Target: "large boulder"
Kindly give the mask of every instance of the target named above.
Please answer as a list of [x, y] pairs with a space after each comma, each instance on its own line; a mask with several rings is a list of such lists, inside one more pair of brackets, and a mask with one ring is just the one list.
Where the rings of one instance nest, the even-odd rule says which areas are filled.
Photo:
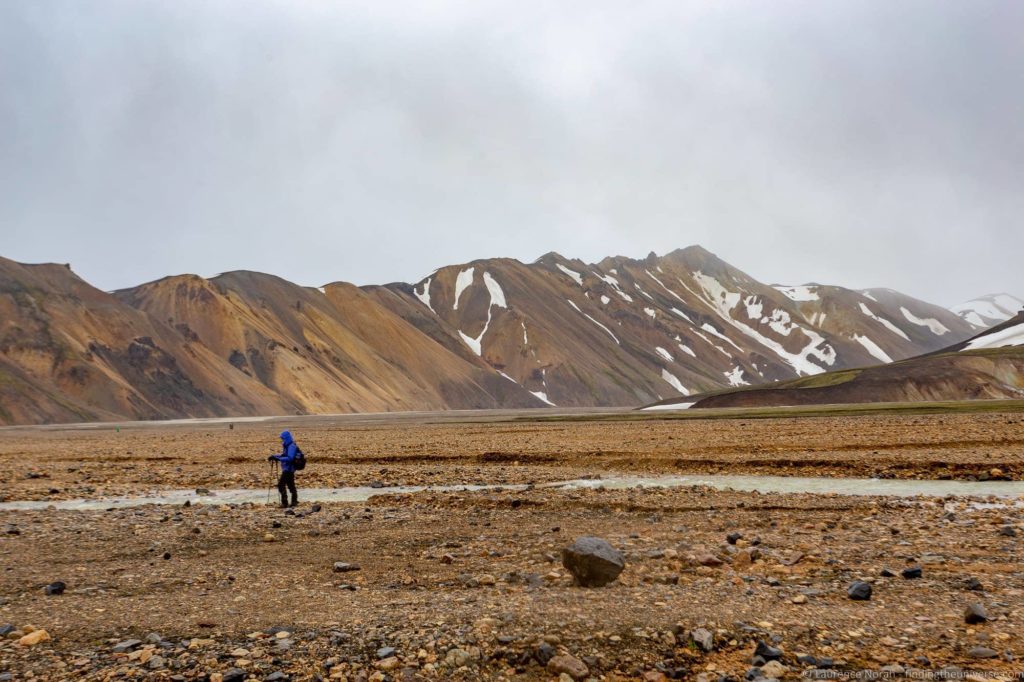
[[590, 536], [579, 537], [571, 546], [562, 549], [562, 564], [575, 578], [578, 584], [585, 587], [601, 587], [615, 580], [625, 567], [624, 556], [603, 539]]

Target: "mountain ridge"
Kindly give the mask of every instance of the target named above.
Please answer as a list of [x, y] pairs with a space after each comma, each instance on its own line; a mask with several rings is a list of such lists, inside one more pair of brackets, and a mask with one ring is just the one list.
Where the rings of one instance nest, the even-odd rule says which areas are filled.
[[930, 352], [973, 335], [975, 327], [955, 313], [887, 289], [854, 290], [832, 285], [766, 286], [697, 244], [641, 259], [611, 255], [592, 265], [551, 251], [529, 264], [510, 258], [488, 258], [440, 267], [419, 281], [358, 286], [337, 280], [319, 287], [302, 286], [275, 275], [235, 269], [209, 278], [191, 274], [173, 275], [112, 292], [102, 292], [81, 279], [65, 264], [20, 264], [0, 257], [0, 423], [429, 409], [564, 406], [636, 406], [669, 396], [791, 378]]

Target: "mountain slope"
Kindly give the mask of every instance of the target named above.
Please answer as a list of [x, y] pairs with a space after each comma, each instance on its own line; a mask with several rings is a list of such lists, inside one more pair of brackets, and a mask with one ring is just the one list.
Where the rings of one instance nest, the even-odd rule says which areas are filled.
[[529, 265], [512, 259], [488, 259], [444, 267], [419, 282], [357, 287], [341, 282], [309, 289], [271, 275], [241, 271], [206, 279], [192, 275], [173, 276], [110, 294], [96, 290], [61, 265], [22, 265], [0, 258], [0, 423], [434, 409], [560, 406], [633, 406], [667, 398], [814, 375], [933, 351], [968, 338], [975, 329], [959, 315], [888, 290], [857, 291], [825, 285], [767, 286], [697, 246], [640, 259], [613, 256], [593, 265], [549, 253]]
[[688, 247], [660, 257], [653, 254], [642, 260], [616, 257], [591, 265], [550, 253], [530, 265], [500, 258], [443, 268], [414, 285], [388, 285], [392, 296], [380, 300], [447, 347], [460, 344], [546, 401], [560, 405], [626, 404], [655, 400], [668, 395], [697, 393], [723, 386], [755, 384], [877, 362], [880, 356], [898, 359], [933, 350], [971, 335], [972, 327], [951, 312], [890, 291], [858, 292], [837, 287], [772, 287], [760, 283], [700, 247]]
[[274, 276], [248, 272], [232, 272], [207, 280], [193, 276], [173, 277], [117, 293], [120, 299], [192, 336], [194, 344], [202, 346], [231, 366], [236, 375], [247, 377], [277, 395], [288, 412], [346, 412], [537, 405], [537, 401], [488, 370], [437, 346], [431, 339], [354, 286], [342, 283], [328, 285], [320, 290], [301, 287]]
[[656, 407], [664, 410], [681, 403], [693, 408], [782, 406], [876, 402], [941, 401], [985, 399], [1024, 399], [1024, 311], [1004, 323], [942, 350], [895, 363], [829, 373], [809, 378], [782, 382], [748, 389], [715, 393], [681, 401], [665, 401]]

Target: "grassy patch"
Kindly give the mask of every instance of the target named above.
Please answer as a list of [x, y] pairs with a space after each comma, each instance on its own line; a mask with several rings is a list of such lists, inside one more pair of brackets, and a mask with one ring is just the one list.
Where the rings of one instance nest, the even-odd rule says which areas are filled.
[[833, 416], [860, 416], [894, 414], [921, 415], [934, 414], [976, 414], [1024, 412], [1024, 400], [974, 400], [970, 401], [884, 403], [868, 403], [782, 407], [689, 409], [676, 412], [645, 412], [637, 411], [609, 414], [563, 415], [555, 416], [525, 416], [514, 418], [518, 422], [579, 422], [602, 421], [661, 421], [703, 419], [759, 419]]

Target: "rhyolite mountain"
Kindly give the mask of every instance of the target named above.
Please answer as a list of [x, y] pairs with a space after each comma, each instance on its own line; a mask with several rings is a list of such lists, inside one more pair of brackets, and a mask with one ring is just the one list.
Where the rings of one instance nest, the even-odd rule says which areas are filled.
[[0, 258], [0, 424], [46, 423], [70, 421], [546, 406], [637, 406], [670, 397], [793, 378], [907, 358], [951, 346], [976, 334], [980, 327], [956, 313], [886, 289], [858, 291], [830, 285], [764, 285], [697, 246], [640, 259], [613, 257], [592, 265], [551, 253], [528, 265], [512, 259], [490, 259], [441, 268], [419, 282], [358, 287], [340, 281], [311, 289], [268, 274], [240, 271], [207, 279], [193, 275], [174, 276], [112, 293], [97, 290], [61, 264], [26, 265]]

